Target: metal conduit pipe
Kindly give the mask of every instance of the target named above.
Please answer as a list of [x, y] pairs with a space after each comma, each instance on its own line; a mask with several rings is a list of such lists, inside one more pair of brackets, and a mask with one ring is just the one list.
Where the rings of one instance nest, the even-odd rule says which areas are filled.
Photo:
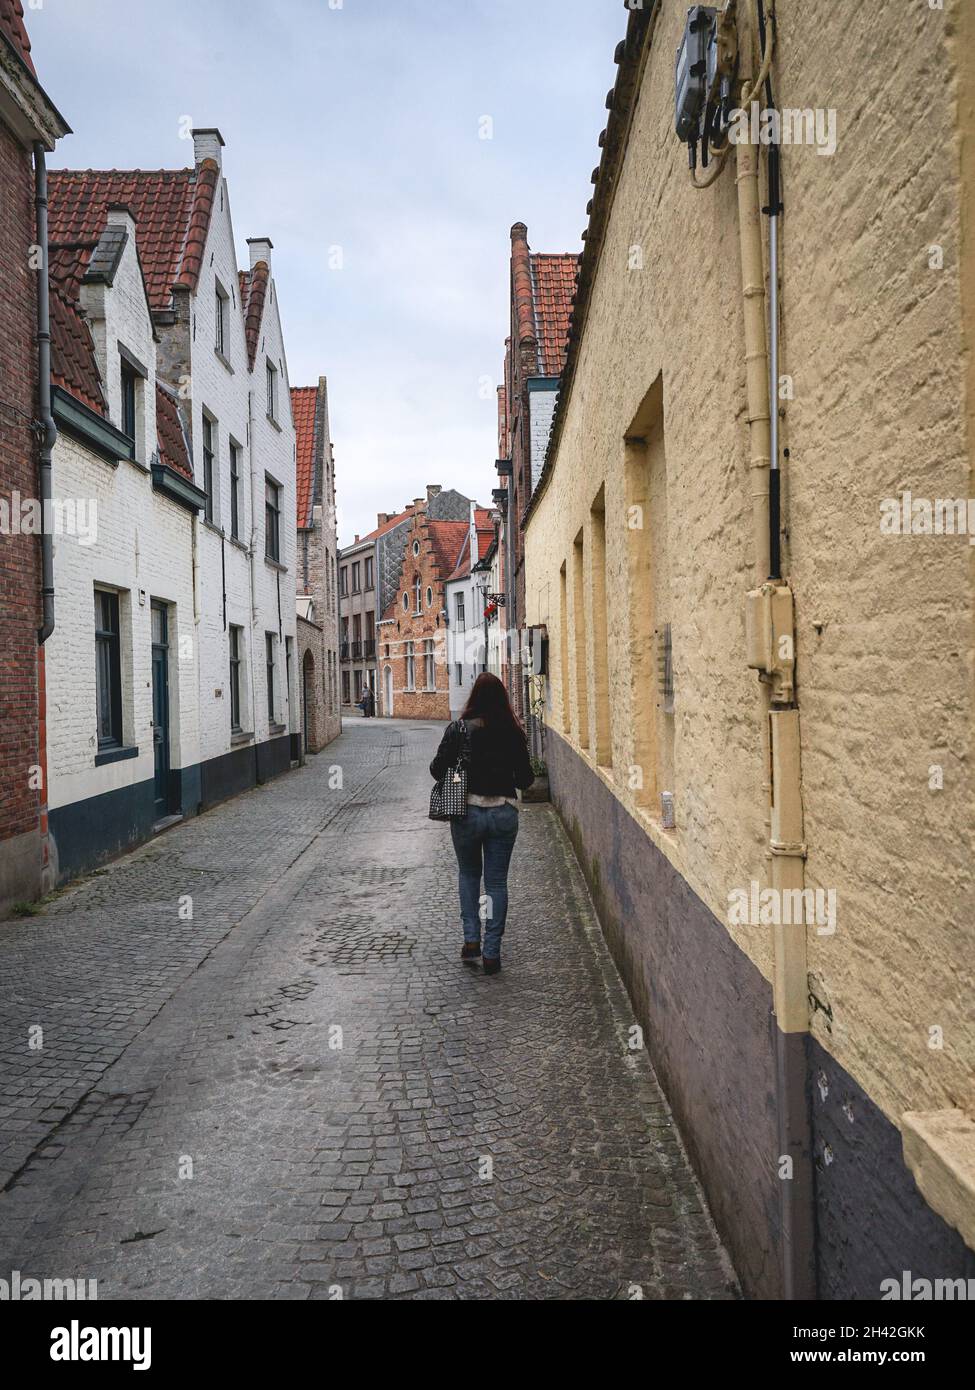
[[50, 302], [48, 268], [48, 189], [45, 148], [41, 142], [34, 142], [36, 234], [42, 261], [38, 272], [37, 305], [38, 401], [42, 431], [39, 455], [39, 488], [43, 522], [41, 532], [42, 588], [42, 624], [38, 631], [38, 642], [42, 646], [53, 633], [55, 625], [55, 596], [53, 554], [53, 535], [49, 522], [53, 492], [52, 454], [57, 435], [51, 402], [51, 353]]
[[771, 456], [771, 417], [769, 387], [769, 360], [766, 333], [766, 302], [759, 187], [758, 148], [745, 140], [737, 145], [737, 185], [744, 316], [747, 411], [750, 445], [750, 487], [753, 511], [754, 578], [759, 586], [766, 581], [769, 571], [769, 474]]
[[[769, 325], [767, 329], [759, 183], [758, 148], [744, 141], [737, 146], [737, 178], [744, 314], [754, 557], [757, 592], [749, 596], [754, 612], [768, 613], [767, 648], [770, 654], [761, 683], [762, 746], [766, 769], [769, 876], [781, 904], [787, 893], [803, 889], [805, 852], [801, 790], [799, 712], [794, 699], [794, 618], [791, 592], [780, 576], [779, 457], [777, 408], [778, 360], [778, 216], [779, 208], [778, 150], [770, 161]], [[782, 1288], [785, 1299], [815, 1298], [814, 1224], [809, 1113], [804, 1039], [809, 1023], [805, 924], [783, 925], [781, 912], [773, 933], [773, 991], [781, 1243]], [[765, 78], [768, 91], [774, 33], [767, 33], [762, 0], [753, 0], [754, 37], [763, 56], [759, 84]], [[787, 635], [790, 655], [782, 664], [780, 642]], [[774, 0], [768, 0], [769, 22], [774, 25]], [[788, 1176], [781, 1172], [782, 1160], [788, 1160]]]

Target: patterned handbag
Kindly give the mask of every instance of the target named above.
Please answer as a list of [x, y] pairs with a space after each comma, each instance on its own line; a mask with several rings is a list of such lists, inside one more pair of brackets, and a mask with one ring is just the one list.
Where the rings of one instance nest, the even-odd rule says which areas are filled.
[[467, 767], [470, 752], [469, 733], [462, 719], [457, 725], [460, 734], [461, 744], [456, 763], [445, 772], [443, 776], [433, 787], [430, 798], [429, 818], [436, 821], [451, 821], [464, 818], [467, 813]]

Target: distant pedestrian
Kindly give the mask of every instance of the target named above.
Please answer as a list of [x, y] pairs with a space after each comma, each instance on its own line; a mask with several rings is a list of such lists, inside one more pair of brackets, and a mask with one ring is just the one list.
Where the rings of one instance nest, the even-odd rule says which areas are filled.
[[371, 688], [367, 686], [359, 703], [359, 706], [362, 711], [364, 718], [373, 717], [375, 712], [375, 697]]
[[[461, 959], [472, 966], [482, 954], [481, 880], [484, 884], [483, 943], [483, 973], [493, 975], [501, 971], [501, 942], [505, 928], [508, 903], [507, 881], [509, 865], [519, 827], [516, 789], [528, 789], [534, 779], [525, 733], [513, 712], [505, 687], [495, 675], [484, 672], [476, 679], [461, 718], [467, 730], [467, 814], [451, 822], [451, 833], [459, 870], [459, 895], [464, 938]], [[458, 721], [449, 724], [429, 771], [438, 782], [456, 764], [464, 751], [464, 734]]]

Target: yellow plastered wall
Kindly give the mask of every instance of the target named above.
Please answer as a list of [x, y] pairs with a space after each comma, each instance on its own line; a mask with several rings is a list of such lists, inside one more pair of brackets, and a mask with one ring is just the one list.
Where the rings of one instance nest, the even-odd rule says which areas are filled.
[[[833, 109], [838, 146], [831, 156], [801, 145], [783, 150], [786, 208], [782, 239], [782, 371], [791, 378], [783, 405], [785, 568], [795, 594], [808, 886], [836, 892], [837, 932], [808, 935], [811, 988], [833, 1017], [816, 1008], [811, 1025], [819, 1039], [896, 1123], [904, 1110], [974, 1105], [972, 963], [975, 954], [972, 611], [974, 551], [964, 536], [882, 536], [880, 503], [907, 488], [917, 497], [972, 497], [962, 330], [973, 331], [973, 274], [962, 275], [961, 168], [972, 147], [959, 136], [959, 109], [972, 110], [960, 72], [962, 5], [839, 6], [826, 0], [779, 0], [779, 47], [773, 75], [780, 107]], [[690, 188], [684, 149], [673, 134], [673, 61], [687, 5], [663, 0], [598, 268], [554, 466], [526, 529], [527, 623], [547, 622], [552, 645], [550, 708], [557, 729], [566, 670], [573, 686], [564, 705], [590, 728], [597, 678], [587, 577], [584, 632], [575, 625], [580, 532], [586, 576], [592, 551], [592, 503], [603, 487], [612, 770], [597, 769], [573, 722], [567, 737], [718, 917], [726, 922], [729, 891], [768, 881], [766, 804], [758, 679], [744, 664], [743, 596], [751, 584], [751, 516], [737, 212], [733, 162], [708, 192]], [[673, 772], [678, 829], [661, 830], [656, 807], [629, 786], [643, 657], [634, 634], [633, 573], [627, 526], [627, 430], [660, 377], [674, 673]], [[734, 938], [767, 977], [771, 977], [771, 929], [736, 926]], [[565, 564], [569, 602], [549, 606]], [[587, 670], [588, 696], [575, 689], [579, 656]]]

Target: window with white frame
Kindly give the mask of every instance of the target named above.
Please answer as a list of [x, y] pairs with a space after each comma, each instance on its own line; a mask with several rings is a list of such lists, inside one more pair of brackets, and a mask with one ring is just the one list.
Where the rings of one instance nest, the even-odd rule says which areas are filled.
[[144, 463], [144, 379], [141, 373], [131, 361], [123, 354], [120, 360], [121, 410], [120, 426], [123, 432], [134, 441], [134, 457], [139, 462]]
[[278, 417], [278, 403], [277, 399], [278, 393], [278, 371], [268, 358], [266, 363], [267, 397], [267, 414], [269, 419], [276, 422]]
[[215, 284], [214, 306], [215, 310], [215, 351], [222, 356], [226, 357], [226, 336], [228, 295], [218, 281]]
[[120, 614], [119, 596], [117, 592], [96, 589], [94, 594], [95, 614], [96, 697], [98, 749], [120, 747], [123, 741]]
[[435, 690], [436, 686], [434, 646], [434, 639], [426, 639], [424, 645], [424, 676], [425, 688], [430, 691]]
[[241, 447], [231, 440], [229, 447], [230, 459], [230, 532], [233, 539], [240, 539], [242, 517], [241, 512]]
[[276, 666], [276, 636], [272, 633], [265, 633], [266, 647], [266, 680], [267, 706], [269, 723], [273, 724], [277, 723], [276, 694], [276, 682], [275, 678]]
[[243, 631], [241, 627], [230, 625], [229, 630], [230, 698], [231, 731], [235, 733], [240, 732], [242, 727], [242, 693], [241, 670], [243, 658]]
[[277, 563], [281, 560], [280, 534], [281, 488], [272, 478], [266, 476], [265, 527], [265, 557]]
[[415, 690], [415, 655], [414, 644], [411, 640], [406, 643], [406, 688], [409, 692]]
[[204, 413], [202, 421], [203, 455], [203, 490], [205, 494], [204, 511], [205, 520], [213, 523], [216, 511], [215, 499], [217, 431], [216, 421]]

